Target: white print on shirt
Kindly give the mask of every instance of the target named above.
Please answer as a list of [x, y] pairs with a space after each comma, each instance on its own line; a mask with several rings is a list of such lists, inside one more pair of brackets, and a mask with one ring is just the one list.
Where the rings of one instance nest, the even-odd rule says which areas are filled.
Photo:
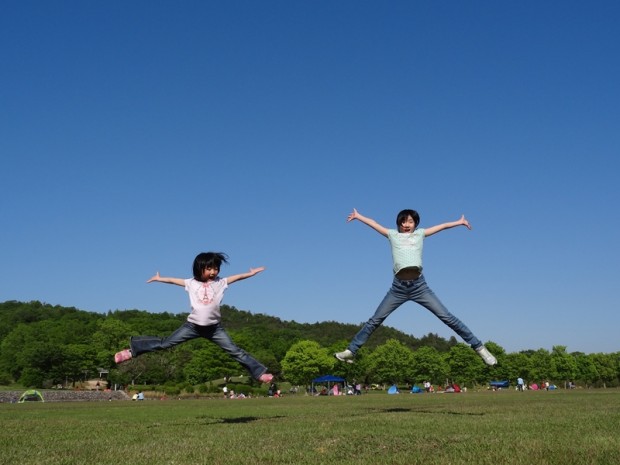
[[415, 240], [413, 234], [409, 234], [405, 235], [401, 233], [397, 237], [400, 246], [405, 248], [412, 247], [415, 245]]

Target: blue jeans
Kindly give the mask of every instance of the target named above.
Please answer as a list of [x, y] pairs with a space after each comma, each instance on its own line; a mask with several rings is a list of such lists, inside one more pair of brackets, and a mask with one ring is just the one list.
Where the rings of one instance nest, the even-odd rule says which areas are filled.
[[395, 277], [391, 287], [372, 317], [367, 321], [348, 346], [349, 350], [355, 354], [371, 335], [395, 309], [407, 301], [416, 302], [429, 310], [468, 343], [472, 348], [476, 349], [482, 346], [481, 342], [462, 321], [450, 313], [428, 286], [422, 274], [417, 280], [402, 281]]
[[236, 346], [220, 323], [207, 326], [196, 325], [187, 321], [166, 339], [154, 336], [138, 336], [130, 338], [130, 349], [134, 357], [145, 353], [160, 350], [167, 349], [187, 341], [201, 337], [205, 338], [215, 343], [240, 364], [256, 379], [266, 372], [267, 368], [237, 346]]

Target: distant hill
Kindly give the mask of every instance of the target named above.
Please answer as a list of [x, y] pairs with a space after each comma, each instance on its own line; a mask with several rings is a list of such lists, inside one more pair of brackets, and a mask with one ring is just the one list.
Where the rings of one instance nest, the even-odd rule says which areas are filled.
[[[239, 310], [233, 307], [222, 305], [222, 322], [227, 330], [237, 332], [254, 332], [258, 330], [271, 334], [275, 338], [285, 338], [293, 340], [307, 339], [316, 341], [323, 346], [328, 347], [339, 341], [349, 341], [360, 329], [361, 325], [348, 324], [331, 321], [311, 323], [298, 323], [294, 321], [284, 321], [279, 318], [263, 314], [254, 314], [250, 312]], [[381, 326], [375, 332], [366, 345], [370, 349], [383, 344], [389, 339], [396, 339], [413, 350], [423, 346], [431, 346], [443, 353], [459, 342], [453, 337], [447, 340], [435, 334], [430, 333], [422, 338], [418, 338], [388, 326]]]
[[[107, 318], [119, 319], [133, 327], [138, 334], [169, 334], [186, 319], [187, 314], [153, 313], [143, 310], [117, 310], [106, 314], [80, 310], [73, 307], [54, 306], [36, 301], [30, 302], [7, 301], [0, 303], [0, 341], [19, 324], [43, 321], [51, 321], [59, 323], [70, 322], [72, 334], [81, 339], [88, 338], [89, 332], [96, 330], [97, 322]], [[284, 321], [277, 317], [239, 310], [232, 306], [222, 305], [222, 322], [227, 330], [233, 334], [241, 334], [253, 340], [261, 346], [267, 348], [273, 347], [275, 355], [279, 357], [295, 342], [301, 340], [313, 340], [325, 347], [347, 344], [360, 328], [360, 325], [346, 324], [333, 321], [311, 323], [298, 323], [294, 321]], [[448, 340], [431, 333], [421, 338], [414, 337], [389, 326], [381, 326], [375, 332], [366, 345], [372, 349], [390, 339], [395, 339], [414, 350], [422, 346], [431, 346], [443, 353], [458, 343], [454, 336]]]

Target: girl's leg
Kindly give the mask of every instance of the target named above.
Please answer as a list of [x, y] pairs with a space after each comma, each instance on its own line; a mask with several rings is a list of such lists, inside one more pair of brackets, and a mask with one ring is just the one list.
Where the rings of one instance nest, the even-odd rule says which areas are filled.
[[395, 278], [391, 288], [377, 308], [373, 316], [367, 321], [348, 346], [348, 350], [355, 354], [359, 349], [368, 339], [372, 334], [383, 322], [389, 315], [401, 305], [408, 300], [407, 293], [403, 291], [402, 286], [399, 281]]
[[152, 351], [167, 349], [200, 336], [195, 326], [192, 323], [186, 322], [167, 338], [162, 338], [154, 336], [140, 336], [132, 337], [130, 341], [130, 348], [131, 352], [134, 357]]
[[260, 377], [267, 372], [267, 368], [243, 350], [234, 344], [229, 335], [220, 324], [209, 326], [209, 331], [202, 336], [205, 337], [215, 343], [220, 347], [235, 360], [241, 364], [255, 379], [260, 380]]
[[442, 303], [435, 294], [428, 286], [423, 276], [417, 280], [415, 292], [413, 296], [413, 300], [429, 310], [445, 324], [458, 334], [465, 342], [475, 349], [482, 347], [482, 343], [463, 322], [451, 313]]

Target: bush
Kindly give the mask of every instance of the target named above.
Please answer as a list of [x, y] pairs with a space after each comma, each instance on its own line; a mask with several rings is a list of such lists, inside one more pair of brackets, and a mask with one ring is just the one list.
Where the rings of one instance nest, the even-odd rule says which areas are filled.
[[164, 393], [168, 396], [176, 396], [180, 394], [181, 390], [178, 386], [174, 385], [166, 385], [164, 388]]
[[12, 378], [9, 374], [4, 372], [0, 372], [0, 385], [3, 386], [7, 386], [11, 384], [12, 382]]
[[198, 387], [198, 389], [199, 393], [204, 394], [211, 392], [214, 392], [210, 389], [212, 389], [212, 385], [210, 383], [209, 385], [205, 384], [200, 384]]
[[180, 389], [186, 393], [190, 394], [194, 394], [195, 390], [194, 386], [190, 383], [188, 382], [184, 382], [180, 387]]
[[34, 368], [27, 367], [23, 371], [19, 380], [20, 384], [28, 388], [42, 388], [45, 376], [45, 375], [41, 370]]

